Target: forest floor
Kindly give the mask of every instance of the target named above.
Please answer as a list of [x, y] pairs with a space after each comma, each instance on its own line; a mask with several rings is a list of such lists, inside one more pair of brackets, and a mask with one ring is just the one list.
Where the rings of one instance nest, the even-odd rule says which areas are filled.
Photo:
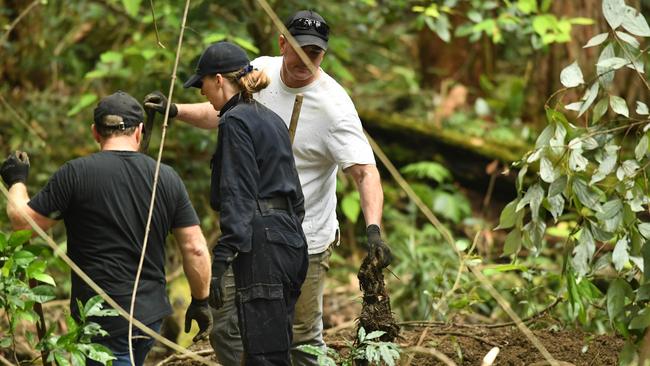
[[[485, 355], [494, 347], [499, 347], [500, 351], [493, 365], [532, 366], [547, 365], [544, 358], [538, 350], [515, 326], [489, 327], [473, 324], [462, 324], [459, 319], [455, 319], [456, 323], [447, 325], [434, 323], [413, 324], [408, 322], [402, 323], [401, 330], [396, 342], [403, 350], [400, 365], [424, 366], [445, 364], [432, 354], [436, 351], [441, 352], [458, 365], [479, 366]], [[560, 329], [558, 322], [547, 315], [528, 323], [536, 337], [562, 366], [603, 366], [616, 365], [618, 356], [625, 342], [622, 338], [611, 335], [598, 335], [587, 333], [577, 329]], [[360, 300], [342, 288], [338, 288], [326, 294], [324, 302], [324, 323], [326, 328], [324, 334], [327, 345], [343, 354], [349, 350], [348, 345], [355, 339], [356, 327], [355, 319], [361, 311]], [[147, 365], [183, 366], [200, 364], [177, 356], [168, 357], [166, 361], [160, 362], [165, 357], [150, 355]], [[207, 341], [193, 345], [190, 349], [201, 352], [205, 357], [210, 357], [214, 360], [210, 345]]]

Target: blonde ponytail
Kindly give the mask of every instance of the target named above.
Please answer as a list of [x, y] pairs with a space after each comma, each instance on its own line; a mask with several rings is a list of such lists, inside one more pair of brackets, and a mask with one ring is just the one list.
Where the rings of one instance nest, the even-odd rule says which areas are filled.
[[252, 94], [256, 93], [267, 87], [270, 83], [270, 78], [262, 71], [253, 68], [250, 65], [239, 70], [223, 75], [227, 79], [239, 87], [241, 93], [245, 101], [249, 102], [253, 100]]

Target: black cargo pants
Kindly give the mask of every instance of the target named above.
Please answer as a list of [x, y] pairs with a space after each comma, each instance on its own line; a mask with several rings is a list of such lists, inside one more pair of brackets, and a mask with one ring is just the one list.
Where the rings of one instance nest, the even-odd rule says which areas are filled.
[[300, 293], [300, 289], [306, 275], [308, 264], [307, 244], [300, 222], [292, 212], [285, 210], [260, 208], [253, 219], [252, 251], [239, 254], [232, 264], [236, 286], [236, 303], [244, 351], [244, 362], [245, 366], [272, 365], [291, 366], [290, 349], [292, 342], [292, 328], [295, 305]]

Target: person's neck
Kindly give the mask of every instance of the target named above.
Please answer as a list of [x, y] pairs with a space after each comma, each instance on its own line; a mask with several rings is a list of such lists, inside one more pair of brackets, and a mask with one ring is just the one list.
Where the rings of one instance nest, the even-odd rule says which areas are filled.
[[139, 145], [133, 136], [116, 136], [105, 139], [100, 145], [102, 151], [137, 151], [139, 146]]
[[303, 80], [299, 80], [291, 79], [287, 74], [284, 68], [281, 68], [281, 79], [284, 85], [290, 88], [302, 88], [307, 86], [314, 82], [319, 78], [320, 74], [320, 69], [317, 70], [316, 74], [308, 79]]

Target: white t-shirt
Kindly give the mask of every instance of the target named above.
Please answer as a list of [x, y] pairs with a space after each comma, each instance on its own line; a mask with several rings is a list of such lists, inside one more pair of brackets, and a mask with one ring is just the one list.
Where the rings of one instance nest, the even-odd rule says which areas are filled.
[[282, 57], [273, 57], [263, 56], [252, 61], [253, 66], [265, 72], [271, 78], [271, 84], [253, 97], [275, 112], [289, 125], [296, 93], [302, 93], [304, 97], [293, 145], [294, 156], [305, 199], [305, 217], [302, 225], [308, 242], [309, 254], [322, 253], [334, 241], [338, 224], [336, 216], [336, 180], [337, 168], [344, 169], [356, 164], [375, 164], [373, 152], [363, 132], [361, 122], [352, 101], [344, 89], [332, 78], [322, 70], [318, 79], [306, 87], [298, 88], [289, 88], [282, 81], [280, 75]]

